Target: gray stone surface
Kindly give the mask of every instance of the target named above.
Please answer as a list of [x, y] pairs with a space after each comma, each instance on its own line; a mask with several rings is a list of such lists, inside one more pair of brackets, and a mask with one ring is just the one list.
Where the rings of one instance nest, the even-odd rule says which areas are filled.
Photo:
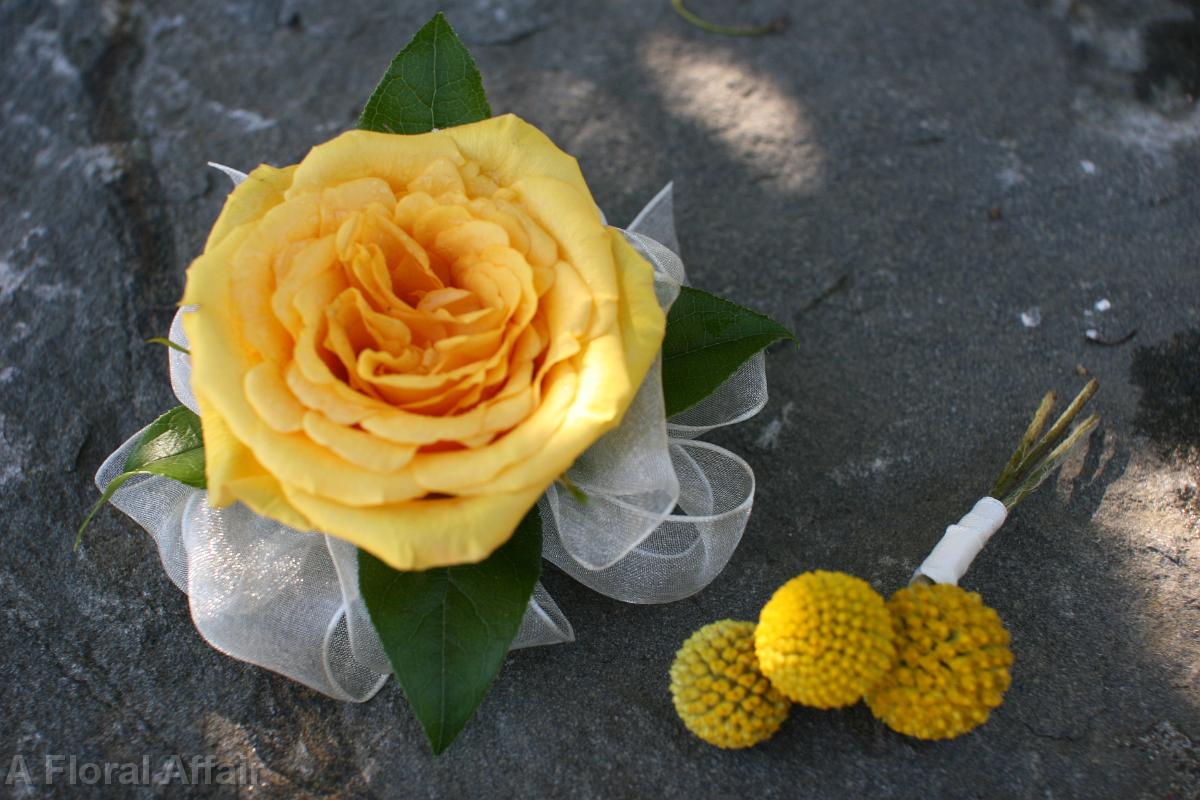
[[[577, 644], [514, 654], [476, 718], [448, 754], [433, 760], [394, 683], [364, 706], [342, 704], [209, 649], [192, 629], [184, 597], [165, 579], [147, 535], [115, 511], [102, 513], [78, 555], [69, 549], [75, 525], [96, 496], [89, 477], [105, 455], [171, 402], [163, 353], [141, 339], [165, 333], [184, 273], [223, 201], [226, 179], [203, 166], [208, 158], [243, 167], [296, 161], [311, 145], [347, 128], [392, 54], [435, 8], [433, 2], [14, 0], [0, 4], [0, 378], [0, 770], [19, 753], [38, 769], [47, 754], [121, 762], [178, 753], [253, 759], [266, 797], [526, 796], [1001, 797], [1200, 797], [1200, 596], [1197, 481], [1200, 476], [1200, 30], [1189, 6], [1162, 0], [694, 2], [697, 11], [752, 21], [790, 13], [788, 31], [765, 39], [718, 38], [685, 25], [663, 1], [446, 0], [447, 13], [474, 47], [495, 109], [521, 113], [576, 155], [611, 220], [627, 220], [668, 178], [676, 181], [680, 236], [694, 281], [792, 324], [802, 344], [770, 354], [772, 401], [761, 417], [712, 438], [745, 454], [760, 476], [758, 500], [743, 544], [724, 573], [699, 597], [664, 607], [622, 606], [551, 572], [545, 581], [577, 628]], [[1016, 684], [987, 727], [952, 743], [926, 744], [892, 735], [860, 707], [834, 714], [797, 709], [776, 739], [749, 752], [721, 753], [691, 738], [674, 717], [665, 688], [668, 662], [687, 633], [719, 617], [751, 618], [778, 583], [815, 566], [854, 572], [887, 593], [902, 584], [942, 531], [986, 489], [1044, 389], [1074, 392], [1084, 369], [1101, 380], [1102, 432], [1014, 516], [967, 577], [1013, 632]], [[1136, 329], [1133, 340], [1109, 348], [1084, 341], [1087, 328], [1115, 340]], [[5, 794], [68, 794], [56, 787], [2, 786]], [[1019, 315], [1036, 307], [1041, 324], [1026, 328]]]

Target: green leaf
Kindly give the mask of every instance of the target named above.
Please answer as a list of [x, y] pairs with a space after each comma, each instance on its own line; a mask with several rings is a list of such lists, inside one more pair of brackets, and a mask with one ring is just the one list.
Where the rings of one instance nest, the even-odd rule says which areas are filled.
[[669, 311], [663, 349], [662, 377], [667, 416], [673, 416], [692, 407], [714, 391], [754, 354], [780, 339], [796, 340], [793, 334], [781, 325], [767, 317], [695, 288], [685, 286]]
[[149, 425], [127, 458], [122, 472], [106, 486], [100, 498], [88, 513], [78, 530], [75, 545], [77, 549], [87, 527], [98, 512], [124, 483], [136, 475], [150, 474], [171, 478], [187, 485], [202, 489], [206, 487], [204, 454], [200, 418], [185, 406], [178, 406], [165, 413]]
[[521, 623], [541, 567], [542, 530], [540, 517], [535, 506], [504, 545], [481, 563], [411, 572], [396, 571], [365, 551], [359, 550], [359, 585], [372, 622], [410, 706], [423, 727], [435, 754], [440, 753], [452, 742], [481, 703], [502, 664]]
[[414, 134], [480, 121], [492, 115], [485, 95], [480, 74], [471, 55], [456, 35], [443, 14], [439, 12], [416, 34], [412, 40], [393, 60], [365, 106], [358, 123], [360, 129], [389, 133]]
[[169, 461], [173, 464], [192, 463], [197, 454], [201, 456], [199, 463], [203, 465], [203, 444], [200, 418], [185, 406], [177, 406], [162, 415], [148, 426], [137, 446], [130, 452], [125, 465], [125, 471], [146, 471], [170, 477], [197, 488], [205, 488], [205, 478], [203, 468], [198, 471], [168, 466], [162, 462]]

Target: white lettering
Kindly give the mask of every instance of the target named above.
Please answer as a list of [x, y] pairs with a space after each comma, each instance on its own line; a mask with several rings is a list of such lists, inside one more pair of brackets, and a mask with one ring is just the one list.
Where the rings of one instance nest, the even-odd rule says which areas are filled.
[[14, 756], [6, 774], [5, 785], [12, 786], [19, 782], [26, 784], [32, 783], [32, 778], [29, 772], [24, 756], [18, 754]]
[[166, 785], [175, 781], [185, 784], [187, 783], [187, 776], [184, 769], [184, 764], [180, 755], [176, 754], [169, 757], [159, 772], [156, 776], [156, 782], [160, 785]]
[[46, 756], [45, 763], [45, 783], [50, 784], [54, 782], [55, 778], [64, 772], [63, 762], [66, 760], [64, 755], [56, 754], [51, 754]]

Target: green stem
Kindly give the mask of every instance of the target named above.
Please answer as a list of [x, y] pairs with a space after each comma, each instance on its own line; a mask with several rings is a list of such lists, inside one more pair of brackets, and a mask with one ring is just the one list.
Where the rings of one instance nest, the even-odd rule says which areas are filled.
[[110, 500], [115, 493], [136, 472], [124, 472], [113, 479], [105, 488], [101, 496], [93, 506], [77, 530], [77, 535], [72, 549], [77, 551], [81, 544], [84, 532], [90, 523], [103, 506]]
[[1093, 379], [1084, 387], [1050, 429], [1027, 456], [1022, 459], [1022, 464], [1018, 467], [1017, 474], [1022, 474], [1039, 462], [1045, 454], [1065, 432], [1099, 387], [1098, 381]]
[[684, 0], [671, 0], [671, 5], [680, 16], [689, 23], [703, 30], [720, 35], [735, 36], [760, 36], [782, 31], [786, 26], [786, 19], [781, 17], [764, 26], [746, 27], [725, 26], [710, 22], [697, 15], [685, 7]]
[[[1046, 454], [1056, 446], [1080, 412], [1098, 390], [1098, 382], [1093, 378], [1079, 393], [1046, 433], [1038, 438], [1051, 412], [1055, 397], [1053, 393], [1049, 393], [1044, 397], [1020, 443], [989, 493], [991, 497], [1000, 499], [1007, 504], [1012, 501], [1009, 509], [1026, 496], [1048, 474], [1040, 468], [1050, 461]], [[1040, 475], [1034, 485], [1030, 486], [1029, 479], [1035, 472]], [[1073, 443], [1078, 442], [1078, 437], [1073, 433], [1069, 440]]]
[[153, 337], [144, 340], [146, 343], [163, 345], [170, 348], [185, 354], [190, 355], [190, 350], [166, 338], [160, 337]]
[[1033, 469], [1009, 495], [1001, 500], [1010, 513], [1025, 497], [1037, 489], [1041, 484], [1061, 463], [1072, 448], [1095, 428], [1099, 421], [1099, 415], [1092, 414], [1077, 426], [1066, 439], [1061, 442], [1037, 467]]
[[1044, 428], [1056, 399], [1056, 394], [1052, 391], [1046, 393], [1019, 444], [1001, 473], [991, 491], [989, 496], [997, 497], [1007, 490], [1015, 479], [1018, 468]]

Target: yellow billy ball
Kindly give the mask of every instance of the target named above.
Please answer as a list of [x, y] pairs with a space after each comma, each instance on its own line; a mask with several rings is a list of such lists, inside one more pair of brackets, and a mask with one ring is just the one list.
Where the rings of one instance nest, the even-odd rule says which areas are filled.
[[949, 739], [970, 731], [987, 720], [991, 710], [999, 706], [1010, 683], [1010, 667], [1013, 661], [1009, 636], [996, 611], [984, 605], [979, 595], [948, 584], [910, 587], [897, 591], [887, 603], [896, 629], [897, 665], [865, 698], [873, 714], [896, 732], [923, 739]]
[[894, 656], [892, 623], [882, 597], [861, 579], [840, 572], [814, 571], [800, 575], [780, 587], [762, 610], [755, 637], [756, 651], [762, 671], [777, 689], [793, 701], [818, 708], [834, 708], [854, 704], [888, 672]]
[[676, 711], [689, 730], [703, 740], [718, 747], [729, 749], [746, 748], [770, 738], [786, 719], [790, 704], [759, 671], [754, 652], [754, 623], [724, 620], [704, 626], [685, 641], [672, 664], [670, 689]]

